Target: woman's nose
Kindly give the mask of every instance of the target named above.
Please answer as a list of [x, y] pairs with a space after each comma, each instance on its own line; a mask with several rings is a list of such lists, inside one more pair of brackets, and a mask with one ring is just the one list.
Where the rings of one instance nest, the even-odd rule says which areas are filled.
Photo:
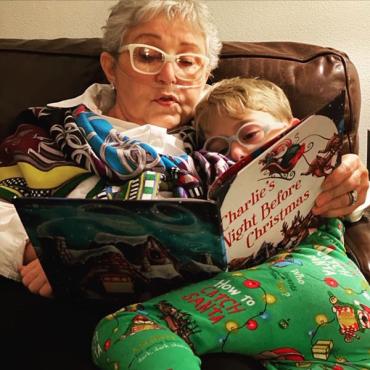
[[165, 62], [162, 68], [158, 74], [157, 77], [158, 80], [163, 83], [168, 84], [176, 83], [175, 68], [173, 62]]
[[232, 160], [236, 162], [245, 157], [249, 155], [249, 151], [243, 146], [238, 143], [237, 141], [233, 141], [230, 146], [230, 151], [229, 156]]

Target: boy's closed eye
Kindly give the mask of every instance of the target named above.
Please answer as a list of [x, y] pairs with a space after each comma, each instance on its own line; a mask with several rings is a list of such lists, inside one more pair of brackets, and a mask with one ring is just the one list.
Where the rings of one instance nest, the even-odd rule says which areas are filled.
[[260, 127], [255, 125], [250, 125], [248, 124], [239, 131], [238, 139], [243, 143], [247, 145], [248, 144], [255, 144], [260, 142], [264, 138], [265, 134], [263, 128]]

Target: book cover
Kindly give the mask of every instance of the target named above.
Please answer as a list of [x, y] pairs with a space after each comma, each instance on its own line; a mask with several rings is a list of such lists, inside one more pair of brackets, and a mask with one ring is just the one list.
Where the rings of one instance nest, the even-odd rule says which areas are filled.
[[226, 257], [220, 219], [217, 205], [213, 202], [198, 200], [173, 200], [137, 201], [48, 198], [19, 198], [13, 201], [38, 255], [56, 296], [76, 299], [93, 298], [121, 299], [123, 295], [130, 301], [141, 299], [147, 295], [156, 295], [188, 283], [207, 278], [226, 269]]
[[209, 197], [217, 201], [220, 207], [224, 238], [227, 252], [228, 265], [231, 270], [249, 266], [263, 261], [280, 251], [295, 246], [309, 233], [310, 227], [314, 226], [316, 221], [311, 212], [315, 199], [320, 192], [322, 183], [340, 162], [343, 139], [342, 135], [344, 123], [344, 94], [342, 94], [316, 114], [310, 116], [294, 127], [271, 145], [255, 158], [244, 158], [226, 171], [209, 188]]

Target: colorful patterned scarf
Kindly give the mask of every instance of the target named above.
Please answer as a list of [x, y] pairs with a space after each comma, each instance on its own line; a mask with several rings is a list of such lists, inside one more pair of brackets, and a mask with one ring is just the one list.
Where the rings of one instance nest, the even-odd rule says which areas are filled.
[[152, 146], [125, 136], [124, 132], [116, 131], [108, 121], [88, 110], [82, 105], [73, 110], [47, 107], [41, 108], [31, 108], [23, 112], [18, 118], [16, 132], [3, 141], [0, 146], [0, 197], [7, 200], [21, 196], [53, 196], [64, 197], [85, 180], [95, 175], [100, 179], [88, 193], [86, 197], [98, 197], [130, 199], [149, 199], [156, 196], [159, 190], [168, 190], [176, 197], [204, 197], [204, 192], [192, 159], [189, 155], [173, 156], [159, 154]]

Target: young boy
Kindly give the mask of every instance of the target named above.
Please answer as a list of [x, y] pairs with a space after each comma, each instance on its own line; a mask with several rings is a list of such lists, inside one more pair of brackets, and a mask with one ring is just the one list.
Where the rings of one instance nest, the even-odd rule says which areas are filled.
[[[174, 291], [140, 304], [131, 305], [105, 317], [98, 325], [93, 340], [92, 350], [95, 363], [103, 369], [157, 370], [200, 370], [200, 361], [197, 355], [220, 352], [245, 354], [261, 360], [267, 369], [370, 369], [369, 353], [370, 333], [370, 292], [368, 284], [357, 268], [346, 255], [343, 240], [343, 225], [339, 220], [331, 219], [308, 237], [296, 248], [277, 255], [256, 267], [235, 272], [224, 272], [211, 279]], [[249, 154], [294, 123], [289, 104], [282, 91], [273, 84], [261, 80], [233, 79], [223, 81], [215, 85], [197, 108], [197, 124], [205, 141], [205, 149], [220, 151], [234, 160]]]
[[215, 84], [209, 92], [196, 107], [195, 120], [198, 138], [198, 142], [204, 142], [203, 147], [206, 151], [221, 153], [236, 162], [243, 157], [251, 154], [275, 137], [293, 125], [297, 124], [299, 120], [293, 117], [289, 102], [283, 90], [275, 84], [267, 80], [251, 79], [237, 77], [223, 80]]

